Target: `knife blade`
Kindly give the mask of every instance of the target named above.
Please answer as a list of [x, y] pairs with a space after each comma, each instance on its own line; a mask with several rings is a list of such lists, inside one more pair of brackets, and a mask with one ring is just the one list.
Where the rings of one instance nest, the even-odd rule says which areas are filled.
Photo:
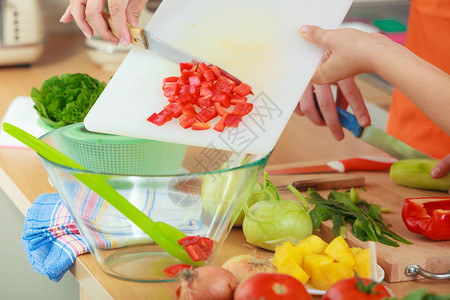
[[359, 157], [355, 157], [346, 159], [331, 161], [325, 164], [305, 166], [296, 167], [282, 168], [270, 170], [266, 170], [269, 175], [283, 175], [296, 174], [319, 173], [342, 173], [348, 171], [354, 170], [365, 171], [388, 170], [391, 166], [391, 165], [397, 161], [395, 158], [387, 156], [363, 156]]
[[[358, 187], [365, 185], [365, 179], [363, 176], [354, 174], [355, 175], [335, 175], [326, 177], [297, 180], [291, 183], [293, 187], [300, 191], [304, 191], [309, 188], [313, 188], [316, 190], [339, 189], [345, 188]], [[279, 191], [283, 191], [288, 190], [286, 186], [277, 186]]]
[[[193, 63], [196, 65], [202, 62], [209, 66], [213, 65], [212, 64], [204, 60], [167, 43], [155, 36], [148, 31], [146, 31], [141, 27], [137, 27], [127, 24], [131, 37], [131, 43], [140, 48], [148, 50], [177, 64], [189, 62]], [[102, 13], [108, 24], [109, 28], [114, 35], [118, 37], [117, 31], [113, 22], [111, 15], [104, 11]], [[222, 73], [233, 81], [238, 85], [242, 81], [225, 70], [219, 67]]]
[[376, 147], [386, 153], [400, 160], [411, 158], [430, 158], [430, 157], [405, 143], [397, 139], [380, 129], [372, 125], [365, 127], [361, 127], [354, 115], [339, 107], [336, 107], [337, 109], [339, 120], [342, 126], [351, 132], [358, 138]]

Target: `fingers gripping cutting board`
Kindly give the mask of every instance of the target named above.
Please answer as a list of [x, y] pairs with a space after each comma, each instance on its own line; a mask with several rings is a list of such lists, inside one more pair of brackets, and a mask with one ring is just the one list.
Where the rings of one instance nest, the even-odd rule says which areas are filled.
[[289, 0], [279, 1], [257, 0], [187, 0], [164, 0], [145, 29], [162, 40], [222, 68], [253, 87], [254, 95], [247, 100], [255, 105], [253, 111], [245, 117], [238, 128], [227, 128], [222, 134], [214, 130], [196, 131], [183, 129], [175, 119], [159, 127], [145, 120], [152, 114], [159, 111], [168, 103], [161, 90], [163, 78], [179, 74], [178, 65], [146, 50], [135, 48], [131, 50], [85, 119], [85, 125], [88, 130], [100, 132], [236, 151], [264, 154], [272, 150], [313, 74], [322, 54], [323, 49], [304, 40], [299, 33], [299, 28], [305, 24], [313, 24], [329, 29], [338, 28], [353, 0]]

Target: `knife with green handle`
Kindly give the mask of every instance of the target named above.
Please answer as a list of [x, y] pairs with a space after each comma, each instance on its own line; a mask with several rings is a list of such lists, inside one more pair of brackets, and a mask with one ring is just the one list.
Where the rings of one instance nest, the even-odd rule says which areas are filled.
[[[170, 225], [162, 222], [155, 222], [145, 214], [133, 205], [106, 182], [100, 175], [84, 173], [73, 174], [75, 177], [107, 201], [135, 224], [168, 253], [174, 257], [186, 263], [193, 265], [201, 265], [205, 262], [194, 262], [183, 247], [176, 240], [187, 235]], [[86, 169], [65, 155], [43, 141], [15, 126], [5, 122], [2, 124], [3, 130], [34, 150], [40, 155], [48, 160], [65, 166], [82, 170]]]
[[382, 130], [372, 125], [365, 127], [361, 127], [354, 115], [339, 107], [336, 107], [337, 109], [339, 120], [342, 126], [347, 129], [355, 135], [355, 137], [359, 138], [383, 151], [388, 154], [400, 160], [412, 158], [430, 158], [429, 156], [421, 152], [388, 134]]

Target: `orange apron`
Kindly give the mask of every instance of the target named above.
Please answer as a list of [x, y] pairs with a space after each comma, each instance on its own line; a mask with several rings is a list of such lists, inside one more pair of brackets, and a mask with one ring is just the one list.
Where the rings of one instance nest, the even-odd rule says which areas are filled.
[[[411, 5], [405, 46], [422, 58], [449, 74], [450, 74], [450, 0], [412, 0]], [[450, 136], [445, 133], [440, 129], [408, 99], [399, 91], [395, 89], [390, 107], [387, 128], [388, 133], [421, 151], [431, 156], [438, 158], [442, 158], [450, 153]], [[450, 98], [449, 105], [441, 108], [450, 111]]]

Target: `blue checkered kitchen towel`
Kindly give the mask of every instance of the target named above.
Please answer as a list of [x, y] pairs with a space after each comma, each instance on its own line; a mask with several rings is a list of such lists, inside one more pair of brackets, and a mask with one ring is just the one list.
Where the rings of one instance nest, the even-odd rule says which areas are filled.
[[88, 247], [82, 238], [71, 216], [62, 201], [59, 194], [41, 194], [33, 203], [26, 215], [22, 240], [23, 245], [29, 261], [32, 265], [34, 270], [39, 273], [47, 276], [51, 280], [58, 282], [62, 277], [73, 264], [78, 255], [88, 252]]

